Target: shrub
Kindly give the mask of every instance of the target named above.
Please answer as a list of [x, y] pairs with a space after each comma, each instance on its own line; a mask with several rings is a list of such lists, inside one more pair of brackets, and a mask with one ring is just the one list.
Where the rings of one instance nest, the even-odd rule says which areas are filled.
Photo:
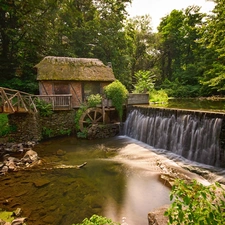
[[162, 89], [157, 91], [158, 90], [153, 89], [151, 90], [149, 96], [150, 94], [150, 102], [159, 103], [164, 103], [168, 101], [168, 97], [167, 93], [163, 90]]
[[[220, 225], [224, 224], [225, 212], [225, 191], [218, 182], [209, 186], [205, 186], [199, 183], [195, 180], [190, 182], [182, 180], [176, 180], [171, 192], [170, 198], [173, 202], [169, 208], [165, 213], [166, 216], [168, 216], [169, 220], [168, 224], [179, 225], [187, 224], [204, 225]], [[217, 194], [220, 193], [220, 195]]]
[[7, 114], [0, 114], [0, 136], [3, 136], [9, 133], [10, 132], [10, 128], [8, 124], [8, 119]]
[[152, 72], [154, 71], [143, 71], [141, 70], [137, 72], [134, 75], [136, 79], [136, 84], [134, 86], [134, 93], [144, 93], [148, 92], [154, 88], [155, 82], [155, 78], [156, 78], [154, 73]]
[[35, 101], [36, 107], [39, 112], [41, 116], [46, 117], [47, 117], [53, 114], [52, 105], [48, 103], [41, 99], [37, 98]]
[[79, 109], [77, 111], [75, 115], [75, 127], [78, 132], [80, 128], [79, 121], [82, 115], [88, 108], [88, 106], [86, 105], [81, 105]]
[[120, 120], [122, 120], [123, 110], [123, 105], [125, 102], [128, 96], [128, 92], [126, 88], [120, 81], [117, 80], [113, 82], [105, 87], [104, 90], [105, 94], [107, 98], [112, 100], [112, 103], [115, 107], [118, 112]]
[[91, 95], [87, 97], [87, 101], [88, 107], [95, 107], [100, 104], [101, 104], [102, 98], [100, 95], [101, 94], [95, 94], [97, 95], [92, 94]]
[[7, 114], [0, 114], [0, 136], [4, 136], [9, 134], [9, 133], [17, 131], [17, 127], [14, 125], [9, 125], [8, 123], [8, 119]]
[[75, 225], [119, 225], [119, 223], [116, 223], [112, 221], [112, 220], [105, 217], [99, 216], [94, 214], [90, 219], [85, 218], [82, 223], [76, 224], [72, 224]]

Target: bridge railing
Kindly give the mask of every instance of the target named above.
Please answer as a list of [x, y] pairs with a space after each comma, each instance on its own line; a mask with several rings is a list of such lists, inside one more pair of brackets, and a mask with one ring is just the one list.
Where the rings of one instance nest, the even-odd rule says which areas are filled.
[[71, 102], [72, 96], [71, 94], [59, 95], [33, 95], [20, 91], [17, 90], [0, 87], [0, 113], [30, 112], [34, 112], [35, 113], [38, 111], [37, 106], [37, 99], [40, 99], [47, 103], [51, 104], [53, 110], [69, 110], [73, 107], [72, 106]]
[[34, 95], [29, 94], [21, 91], [11, 89], [0, 87], [0, 112], [10, 113], [19, 112], [37, 112], [37, 109], [34, 100]]
[[51, 104], [53, 110], [69, 110], [73, 107], [72, 106], [71, 102], [72, 96], [71, 94], [63, 94], [61, 95], [39, 95], [35, 96], [47, 103]]

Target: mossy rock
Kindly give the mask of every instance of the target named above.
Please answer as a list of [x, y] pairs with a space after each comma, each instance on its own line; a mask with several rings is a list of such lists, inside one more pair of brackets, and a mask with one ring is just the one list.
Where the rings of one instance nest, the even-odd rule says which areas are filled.
[[0, 211], [0, 222], [2, 220], [6, 222], [12, 222], [14, 220], [13, 213], [14, 212]]

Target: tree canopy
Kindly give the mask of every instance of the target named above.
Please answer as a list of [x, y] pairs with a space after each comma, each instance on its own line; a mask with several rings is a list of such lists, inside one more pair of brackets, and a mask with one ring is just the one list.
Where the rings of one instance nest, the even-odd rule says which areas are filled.
[[157, 32], [153, 32], [151, 24], [151, 15], [146, 15], [130, 18], [126, 9], [133, 0], [46, 0], [42, 1], [28, 0], [2, 0], [0, 4], [0, 86], [9, 87], [33, 93], [38, 93], [36, 74], [34, 66], [46, 56], [61, 56], [85, 58], [98, 58], [106, 64], [111, 61], [115, 77], [120, 80], [131, 92], [138, 82], [135, 74], [139, 71], [145, 71], [150, 76], [154, 76], [156, 89], [164, 88], [169, 96], [180, 97], [188, 97], [216, 95], [225, 93], [225, 51], [224, 47], [225, 39], [225, 25], [224, 0], [214, 0], [215, 7], [212, 13], [208, 15], [200, 12], [200, 7], [194, 5], [182, 10], [172, 10], [169, 14], [162, 18]]

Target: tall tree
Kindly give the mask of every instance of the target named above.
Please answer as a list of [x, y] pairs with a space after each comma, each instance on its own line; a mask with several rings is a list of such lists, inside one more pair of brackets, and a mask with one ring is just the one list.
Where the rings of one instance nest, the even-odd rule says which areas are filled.
[[127, 42], [129, 47], [130, 63], [131, 75], [133, 86], [136, 82], [136, 78], [135, 73], [141, 70], [144, 71], [149, 71], [148, 75], [149, 74], [153, 74], [158, 77], [157, 69], [155, 68], [156, 60], [158, 55], [155, 46], [156, 41], [157, 41], [155, 32], [153, 33], [151, 25], [151, 18], [148, 14], [144, 16], [137, 16], [128, 20], [127, 20], [125, 28], [127, 38]]
[[205, 69], [201, 81], [205, 88], [205, 94], [225, 94], [225, 50], [224, 46], [225, 42], [225, 29], [224, 31], [225, 23], [225, 11], [224, 13], [225, 0], [214, 0], [215, 4], [215, 8], [212, 10], [213, 14], [209, 16], [207, 23], [205, 26], [204, 33], [202, 37], [202, 43], [205, 48], [204, 63]]
[[185, 17], [182, 11], [178, 10], [173, 10], [170, 14], [163, 18], [158, 28], [161, 41], [161, 45], [159, 46], [159, 50], [161, 54], [161, 63], [162, 79], [166, 79], [167, 78], [172, 81], [176, 78], [174, 74], [175, 74], [177, 70], [181, 67], [181, 60], [183, 41], [183, 22]]
[[2, 0], [0, 4], [0, 67], [1, 85], [10, 86], [9, 81], [14, 82], [16, 87], [21, 88], [23, 82], [26, 82], [28, 78], [34, 77], [32, 73], [32, 68], [36, 59], [41, 52], [40, 50], [43, 45], [45, 38], [46, 25], [49, 18], [57, 6], [56, 1], [52, 0], [41, 1], [27, 0], [19, 1], [21, 0]]
[[200, 84], [199, 83], [199, 77], [202, 75], [201, 58], [203, 47], [199, 42], [199, 40], [201, 37], [201, 30], [203, 26], [203, 22], [206, 14], [200, 13], [200, 7], [196, 6], [189, 6], [185, 10], [179, 11], [174, 9], [168, 16], [164, 17], [159, 27], [159, 34], [161, 38], [161, 45], [159, 46], [159, 50], [161, 53], [161, 63], [162, 79], [166, 81], [166, 86], [171, 86], [177, 96], [183, 97], [199, 95]]

